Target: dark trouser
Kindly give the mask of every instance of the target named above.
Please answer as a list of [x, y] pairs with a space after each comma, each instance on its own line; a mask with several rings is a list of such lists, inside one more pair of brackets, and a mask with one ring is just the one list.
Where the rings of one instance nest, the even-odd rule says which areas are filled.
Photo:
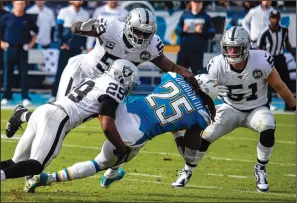
[[81, 50], [80, 49], [76, 49], [74, 50], [60, 50], [60, 54], [59, 56], [57, 72], [56, 74], [54, 83], [52, 91], [52, 96], [56, 97], [60, 80], [62, 73], [68, 62], [68, 61], [70, 58], [79, 54], [81, 54]]
[[12, 89], [13, 79], [15, 78], [13, 74], [14, 69], [14, 65], [17, 65], [19, 72], [20, 79], [21, 83], [22, 93], [22, 98], [25, 99], [29, 99], [28, 94], [28, 89], [26, 79], [27, 81], [28, 75], [28, 51], [23, 50], [22, 47], [16, 48], [12, 47], [8, 47], [6, 51], [3, 52], [3, 87], [4, 89], [3, 98], [10, 99], [12, 98]]
[[183, 67], [187, 68], [191, 67], [192, 73], [195, 75], [202, 73], [203, 69], [203, 59], [204, 53], [188, 53], [182, 50], [181, 49], [178, 53], [177, 58], [177, 65], [183, 66]]
[[[284, 55], [279, 55], [277, 56], [273, 56], [274, 58], [274, 65], [280, 76], [282, 80], [288, 87], [290, 90], [291, 84], [290, 74], [287, 66], [286, 59]], [[285, 110], [289, 110], [289, 108], [287, 104], [285, 104]], [[271, 93], [271, 90], [270, 91]]]

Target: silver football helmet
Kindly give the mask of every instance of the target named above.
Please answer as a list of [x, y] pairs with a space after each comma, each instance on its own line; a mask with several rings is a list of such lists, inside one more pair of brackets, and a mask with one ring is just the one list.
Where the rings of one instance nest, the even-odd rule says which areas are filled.
[[221, 45], [221, 51], [223, 55], [227, 60], [228, 64], [235, 64], [240, 62], [244, 60], [248, 57], [249, 51], [251, 47], [251, 39], [249, 34], [243, 27], [239, 26], [233, 26], [225, 32], [220, 43]]
[[136, 8], [132, 10], [131, 10], [127, 16], [126, 19], [124, 29], [124, 34], [126, 37], [129, 43], [135, 48], [142, 48], [147, 47], [151, 39], [154, 35], [156, 31], [156, 26], [155, 17], [149, 10], [142, 8]]
[[106, 76], [107, 75], [119, 82], [123, 86], [125, 95], [131, 94], [137, 89], [140, 84], [140, 76], [138, 68], [131, 62], [123, 59], [119, 59], [114, 61], [113, 61], [106, 72]]
[[205, 93], [214, 100], [218, 97], [218, 86], [217, 81], [213, 79], [207, 74], [199, 74], [195, 76], [195, 78], [197, 81], [202, 91]]

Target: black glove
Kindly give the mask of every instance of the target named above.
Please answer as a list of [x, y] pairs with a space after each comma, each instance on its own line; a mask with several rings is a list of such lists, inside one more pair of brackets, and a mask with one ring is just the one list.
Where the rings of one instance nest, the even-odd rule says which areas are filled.
[[291, 108], [291, 111], [295, 112], [296, 110], [296, 106], [295, 106]]
[[128, 147], [127, 146], [125, 152], [115, 149], [113, 152], [118, 158], [117, 162], [116, 162], [115, 166], [118, 165], [123, 164], [121, 163], [127, 162], [128, 159], [131, 151], [132, 150]]

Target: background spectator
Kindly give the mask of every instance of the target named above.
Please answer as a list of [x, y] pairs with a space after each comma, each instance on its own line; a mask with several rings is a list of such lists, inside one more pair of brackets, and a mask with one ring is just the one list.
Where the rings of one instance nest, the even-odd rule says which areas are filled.
[[227, 30], [228, 29], [234, 26], [242, 26], [242, 21], [245, 16], [249, 11], [252, 8], [256, 5], [256, 2], [254, 1], [245, 1], [243, 4], [243, 10], [238, 12], [236, 12], [232, 15], [231, 20], [227, 26]]
[[[285, 55], [284, 57], [285, 50], [285, 46], [292, 55], [296, 62], [295, 53], [289, 41], [288, 34], [288, 29], [284, 27], [280, 26], [279, 21], [280, 23], [280, 12], [273, 9], [270, 13], [269, 21], [270, 19], [270, 25], [262, 31], [258, 40], [257, 43], [258, 48], [265, 50], [273, 56], [274, 60], [274, 65], [280, 75], [281, 79], [282, 79], [290, 89], [291, 84], [290, 75], [287, 65]], [[290, 110], [289, 106], [285, 103], [285, 110]], [[271, 89], [268, 96], [271, 103]]]
[[55, 27], [56, 26], [54, 13], [49, 7], [45, 6], [46, 1], [36, 1], [34, 5], [27, 10], [26, 13], [30, 14], [34, 14], [38, 15], [36, 23], [39, 29], [36, 42], [39, 46], [39, 48], [49, 48], [50, 45], [53, 40]]
[[242, 25], [250, 34], [252, 42], [252, 48], [256, 48], [256, 43], [258, 38], [261, 31], [262, 30], [269, 25], [269, 14], [273, 9], [271, 6], [271, 1], [269, 0], [267, 1], [261, 1], [261, 4], [258, 6], [252, 9], [250, 9], [246, 16], [244, 18], [242, 22]]
[[[38, 28], [29, 14], [25, 14], [26, 1], [13, 1], [13, 9], [12, 13], [7, 13], [1, 17], [1, 29], [3, 33], [1, 37], [1, 49], [4, 50], [3, 57], [3, 85], [4, 91], [3, 96], [1, 101], [1, 105], [6, 105], [12, 97], [12, 85], [15, 78], [13, 75], [14, 65], [17, 65], [19, 72], [20, 79], [21, 83], [23, 104], [25, 106], [31, 105], [30, 99], [28, 96], [27, 80], [28, 76], [28, 49], [34, 47], [38, 32]], [[30, 31], [35, 32], [32, 37]]]
[[[117, 20], [124, 22], [128, 12], [126, 9], [122, 8], [118, 5], [118, 2], [114, 0], [115, 1], [107, 1], [107, 3], [106, 4], [102, 6], [97, 8], [94, 12], [92, 16], [92, 18], [101, 18]], [[92, 50], [94, 46], [95, 40], [95, 38], [93, 37], [88, 37], [87, 40], [87, 50], [88, 52]]]
[[215, 33], [215, 29], [212, 20], [208, 14], [203, 10], [203, 1], [191, 1], [191, 11], [184, 11], [179, 20], [179, 22], [175, 30], [176, 34], [180, 36], [181, 40], [180, 45], [180, 49], [177, 56], [177, 64], [183, 66], [187, 68], [191, 67], [192, 72], [196, 75], [202, 71], [203, 65], [203, 55], [208, 49], [208, 40], [214, 37]]
[[57, 71], [55, 78], [54, 85], [52, 91], [52, 95], [49, 101], [50, 102], [54, 101], [57, 94], [59, 82], [63, 71], [69, 59], [70, 58], [77, 55], [82, 53], [86, 46], [86, 37], [75, 35], [72, 34], [71, 29], [72, 24], [78, 21], [84, 21], [89, 19], [89, 15], [86, 10], [82, 8], [83, 1], [70, 1], [71, 5], [61, 9], [58, 15], [56, 23], [57, 24], [55, 33], [56, 37], [56, 41], [58, 41], [60, 45], [60, 52]]

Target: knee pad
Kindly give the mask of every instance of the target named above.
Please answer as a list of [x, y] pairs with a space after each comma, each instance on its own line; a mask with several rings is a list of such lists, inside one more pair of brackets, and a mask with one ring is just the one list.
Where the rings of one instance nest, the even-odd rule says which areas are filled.
[[207, 151], [208, 148], [211, 143], [211, 142], [208, 141], [208, 140], [201, 138], [201, 144], [199, 150], [200, 152], [204, 152]]
[[27, 161], [29, 168], [29, 169], [32, 173], [33, 175], [37, 175], [41, 173], [43, 171], [44, 167], [43, 165], [42, 167], [42, 164], [36, 160], [31, 159]]
[[274, 145], [275, 139], [275, 133], [274, 135], [275, 129], [267, 129], [269, 130], [262, 131], [260, 134], [260, 143], [265, 147], [272, 147]]

